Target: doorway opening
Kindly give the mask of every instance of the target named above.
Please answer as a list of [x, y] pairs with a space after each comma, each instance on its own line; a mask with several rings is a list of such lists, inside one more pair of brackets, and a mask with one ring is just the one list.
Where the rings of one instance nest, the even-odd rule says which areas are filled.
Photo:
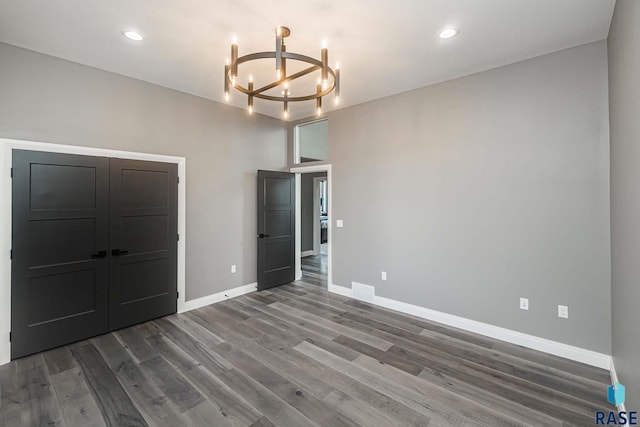
[[328, 254], [328, 225], [327, 176], [326, 172], [318, 172], [301, 174], [301, 260], [302, 280], [308, 283], [326, 287], [327, 282]]
[[290, 169], [296, 174], [296, 279], [306, 283], [319, 286], [326, 289], [331, 282], [331, 248], [332, 244], [331, 235], [331, 165], [318, 165], [316, 166], [304, 166]]

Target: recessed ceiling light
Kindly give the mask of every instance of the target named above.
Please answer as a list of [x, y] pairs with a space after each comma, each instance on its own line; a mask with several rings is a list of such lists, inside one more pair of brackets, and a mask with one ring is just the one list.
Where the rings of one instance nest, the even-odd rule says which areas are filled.
[[440, 38], [445, 39], [451, 38], [459, 34], [459, 29], [451, 27], [444, 29], [440, 31], [439, 36]]
[[144, 36], [138, 32], [131, 30], [124, 30], [126, 31], [122, 31], [122, 35], [127, 38], [134, 41], [142, 41], [144, 40]]

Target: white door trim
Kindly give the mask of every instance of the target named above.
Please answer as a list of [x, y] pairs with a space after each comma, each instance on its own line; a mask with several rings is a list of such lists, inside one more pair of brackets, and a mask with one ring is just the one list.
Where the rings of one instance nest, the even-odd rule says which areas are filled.
[[12, 244], [11, 239], [11, 215], [12, 189], [10, 173], [12, 162], [12, 149], [59, 153], [96, 156], [174, 163], [178, 165], [178, 232], [180, 237], [178, 244], [177, 284], [179, 293], [178, 304], [178, 312], [184, 311], [185, 305], [185, 285], [186, 205], [185, 191], [186, 185], [186, 159], [182, 157], [133, 152], [39, 142], [7, 139], [0, 138], [1, 147], [0, 152], [0, 200], [2, 201], [0, 209], [0, 271], [0, 312], [0, 365], [10, 362], [10, 346], [9, 335], [11, 328], [11, 262], [9, 256]]
[[295, 225], [296, 229], [295, 254], [295, 262], [296, 280], [300, 279], [302, 275], [300, 256], [301, 258], [301, 193], [300, 189], [301, 185], [301, 173], [327, 172], [327, 189], [328, 217], [327, 240], [328, 238], [327, 257], [328, 265], [327, 284], [332, 283], [332, 217], [332, 211], [333, 207], [332, 198], [332, 176], [330, 163], [321, 165], [303, 166], [298, 166], [290, 168], [290, 173], [295, 173], [296, 191]]
[[321, 250], [321, 238], [320, 215], [320, 181], [326, 181], [327, 178], [323, 177], [313, 177], [313, 198], [314, 196], [313, 207], [314, 210], [313, 215], [313, 255], [318, 256]]

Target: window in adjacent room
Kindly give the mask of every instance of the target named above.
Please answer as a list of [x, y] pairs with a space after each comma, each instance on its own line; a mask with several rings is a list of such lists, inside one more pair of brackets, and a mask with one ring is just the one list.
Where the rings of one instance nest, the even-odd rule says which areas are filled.
[[321, 120], [315, 121], [298, 125], [295, 128], [295, 163], [301, 163], [323, 161], [328, 160], [328, 122], [326, 118]]

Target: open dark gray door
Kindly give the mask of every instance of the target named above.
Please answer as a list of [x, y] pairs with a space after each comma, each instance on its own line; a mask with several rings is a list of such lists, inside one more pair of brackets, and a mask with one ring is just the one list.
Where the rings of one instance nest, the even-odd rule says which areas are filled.
[[266, 289], [295, 281], [295, 174], [282, 172], [259, 170], [257, 186], [258, 240], [258, 290]]
[[109, 329], [113, 330], [177, 312], [177, 165], [164, 163], [132, 160], [110, 159], [110, 244]]
[[107, 269], [108, 225], [108, 162], [107, 158], [13, 150], [12, 209], [12, 249], [11, 310], [12, 336], [11, 355], [12, 359], [107, 332], [108, 323]]

